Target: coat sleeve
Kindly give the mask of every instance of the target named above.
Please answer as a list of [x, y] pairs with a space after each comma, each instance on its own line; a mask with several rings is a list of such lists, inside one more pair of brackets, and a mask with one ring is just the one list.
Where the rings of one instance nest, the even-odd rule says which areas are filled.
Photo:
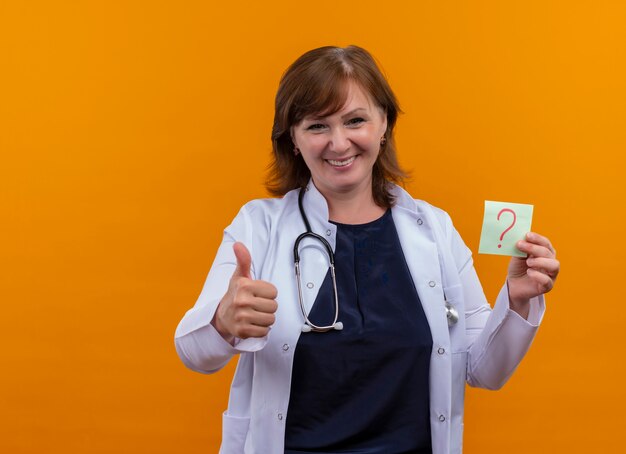
[[233, 346], [224, 340], [211, 323], [218, 305], [227, 290], [232, 275], [236, 267], [236, 260], [233, 250], [233, 244], [238, 241], [243, 242], [249, 249], [253, 258], [251, 273], [253, 279], [255, 275], [254, 259], [255, 254], [252, 236], [251, 220], [248, 207], [244, 206], [232, 222], [230, 226], [225, 229], [223, 239], [219, 248], [200, 295], [194, 306], [184, 315], [175, 332], [175, 344], [176, 350], [183, 363], [189, 368], [200, 373], [213, 373], [223, 368], [233, 356], [241, 352], [251, 352], [261, 349], [266, 343], [266, 338], [235, 339]]
[[545, 311], [544, 295], [530, 299], [530, 311], [527, 321], [510, 308], [507, 285], [504, 284], [492, 309], [487, 301], [473, 264], [471, 253], [452, 224], [449, 216], [445, 214], [445, 231], [458, 271], [462, 287], [465, 306], [465, 320], [468, 355], [466, 381], [472, 386], [490, 389], [498, 389], [503, 386], [521, 361], [532, 342]]

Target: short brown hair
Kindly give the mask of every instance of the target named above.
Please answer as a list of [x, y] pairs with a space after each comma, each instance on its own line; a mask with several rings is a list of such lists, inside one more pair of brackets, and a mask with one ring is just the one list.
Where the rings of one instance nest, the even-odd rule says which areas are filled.
[[407, 175], [401, 168], [397, 160], [393, 131], [400, 110], [394, 94], [371, 54], [357, 46], [349, 46], [345, 48], [326, 46], [306, 52], [293, 63], [282, 76], [275, 100], [275, 113], [272, 131], [273, 157], [265, 187], [272, 195], [281, 196], [293, 189], [306, 186], [311, 176], [310, 172], [301, 156], [294, 154], [294, 144], [291, 137], [291, 127], [297, 125], [308, 115], [325, 116], [335, 113], [341, 109], [347, 100], [349, 80], [357, 83], [387, 115], [386, 140], [373, 167], [373, 177], [372, 190], [375, 203], [382, 207], [392, 207], [395, 201], [390, 191], [390, 182], [403, 183]]

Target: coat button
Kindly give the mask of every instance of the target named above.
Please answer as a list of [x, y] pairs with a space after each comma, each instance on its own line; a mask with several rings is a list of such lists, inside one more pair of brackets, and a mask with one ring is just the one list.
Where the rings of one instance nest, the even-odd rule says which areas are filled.
[[443, 355], [445, 353], [445, 349], [441, 347], [437, 349], [437, 351], [439, 355]]
[[284, 420], [283, 419], [283, 415], [282, 413], [278, 413], [277, 415], [277, 419], [280, 421]]
[[289, 349], [289, 344], [285, 343], [284, 345], [283, 343], [282, 350], [284, 351], [288, 351]]
[[306, 284], [307, 288], [312, 289], [314, 286], [313, 282], [309, 282]]
[[417, 224], [420, 225], [422, 225], [423, 224], [423, 220], [420, 218], [417, 219]]
[[431, 280], [432, 281], [429, 281], [428, 285], [432, 288], [436, 286], [436, 282]]
[[438, 418], [440, 422], [445, 422], [446, 419], [444, 415], [440, 415], [439, 418]]

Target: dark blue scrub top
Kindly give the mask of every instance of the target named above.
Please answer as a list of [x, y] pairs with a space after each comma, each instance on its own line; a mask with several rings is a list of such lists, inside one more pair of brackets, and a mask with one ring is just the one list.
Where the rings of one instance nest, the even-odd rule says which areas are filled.
[[[286, 423], [285, 454], [318, 453], [404, 454], [432, 452], [429, 413], [429, 365], [432, 347], [432, 339], [428, 323], [404, 258], [390, 209], [380, 219], [361, 225], [337, 224], [336, 249], [336, 268], [339, 297], [339, 319], [344, 325], [344, 330], [321, 333], [302, 333], [297, 345], [293, 364], [290, 399]], [[317, 325], [329, 325], [334, 318], [334, 303], [331, 278], [328, 273], [308, 318]]]

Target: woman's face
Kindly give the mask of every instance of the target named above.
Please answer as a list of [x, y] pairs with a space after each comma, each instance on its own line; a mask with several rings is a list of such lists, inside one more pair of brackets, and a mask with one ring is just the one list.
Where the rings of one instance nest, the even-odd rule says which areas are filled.
[[379, 153], [381, 139], [385, 133], [387, 125], [386, 115], [360, 87], [353, 82], [349, 82], [348, 96], [344, 105], [338, 112], [325, 117], [307, 116], [298, 124], [292, 127], [292, 140], [300, 152], [311, 174], [317, 189], [326, 197], [371, 191], [372, 169]]

